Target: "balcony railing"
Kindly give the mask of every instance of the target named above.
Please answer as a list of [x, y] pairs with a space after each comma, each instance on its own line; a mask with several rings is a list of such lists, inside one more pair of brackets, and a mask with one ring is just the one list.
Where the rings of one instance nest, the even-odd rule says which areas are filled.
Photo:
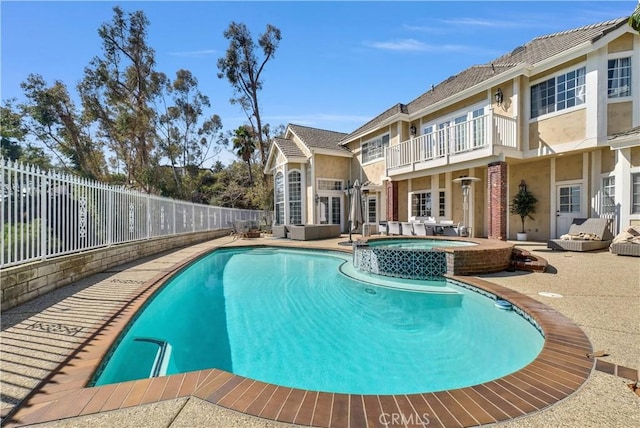
[[402, 142], [386, 149], [386, 166], [387, 170], [409, 166], [418, 163], [440, 160], [446, 163], [455, 163], [455, 159], [451, 159], [452, 156], [488, 148], [492, 146], [499, 146], [517, 148], [516, 137], [516, 119], [497, 115], [490, 113], [464, 122], [447, 125], [430, 133], [424, 134]]

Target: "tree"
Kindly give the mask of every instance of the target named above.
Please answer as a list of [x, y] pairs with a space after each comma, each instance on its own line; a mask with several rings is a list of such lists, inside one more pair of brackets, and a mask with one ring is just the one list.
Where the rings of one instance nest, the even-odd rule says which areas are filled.
[[56, 81], [49, 87], [41, 75], [31, 74], [21, 85], [27, 100], [21, 107], [26, 129], [51, 151], [55, 154], [64, 168], [82, 176], [98, 180], [104, 179], [107, 169], [101, 145], [93, 139], [90, 130], [90, 122], [77, 109], [70, 96], [66, 86], [61, 81]]
[[640, 34], [640, 0], [639, 0], [637, 5], [635, 9], [632, 13], [629, 18], [628, 23], [632, 28]]
[[0, 110], [0, 157], [15, 161], [21, 157], [22, 149], [20, 143], [25, 137], [27, 133], [22, 121], [22, 115], [16, 111], [13, 105], [13, 100], [6, 100]]
[[165, 108], [165, 112], [159, 116], [158, 146], [163, 156], [169, 159], [173, 170], [173, 175], [178, 191], [178, 195], [183, 198], [190, 194], [195, 190], [184, 186], [183, 178], [188, 167], [200, 168], [206, 160], [219, 154], [222, 146], [227, 143], [221, 131], [222, 123], [219, 115], [214, 115], [202, 122], [203, 108], [211, 106], [209, 98], [201, 93], [197, 88], [198, 82], [190, 71], [181, 69], [176, 74], [176, 79], [172, 82], [168, 82], [167, 92], [171, 97], [172, 105]]
[[539, 200], [527, 189], [526, 185], [520, 184], [518, 193], [513, 198], [510, 210], [511, 214], [518, 215], [521, 219], [522, 225], [522, 229], [521, 233], [525, 233], [525, 222], [526, 218], [535, 219], [530, 215], [535, 212], [535, 206]]
[[224, 57], [218, 59], [219, 78], [226, 78], [234, 89], [234, 98], [230, 99], [233, 104], [239, 104], [245, 113], [257, 137], [257, 141], [262, 166], [266, 166], [266, 157], [267, 149], [263, 134], [263, 126], [260, 113], [258, 93], [263, 87], [262, 73], [267, 62], [273, 57], [281, 39], [281, 31], [273, 25], [267, 24], [265, 32], [258, 38], [258, 44], [262, 50], [263, 58], [259, 59], [255, 52], [257, 47], [253, 40], [250, 32], [244, 23], [232, 22], [224, 33], [224, 37], [229, 40], [229, 46]]
[[233, 144], [233, 148], [238, 157], [240, 157], [243, 161], [247, 163], [249, 174], [249, 185], [253, 187], [253, 180], [251, 160], [255, 152], [256, 146], [254, 136], [250, 127], [243, 125], [234, 130], [234, 136], [232, 140]]
[[84, 70], [85, 76], [78, 88], [88, 119], [97, 121], [102, 136], [108, 143], [109, 147], [124, 164], [127, 181], [150, 193], [154, 186], [153, 172], [158, 160], [155, 152], [156, 128], [156, 114], [153, 104], [160, 96], [166, 85], [166, 76], [162, 73], [155, 71], [155, 53], [147, 44], [146, 39], [149, 22], [143, 12], [126, 13], [119, 7], [113, 7], [114, 15], [111, 23], [105, 23], [99, 27], [98, 33], [102, 40], [103, 57], [95, 57]]

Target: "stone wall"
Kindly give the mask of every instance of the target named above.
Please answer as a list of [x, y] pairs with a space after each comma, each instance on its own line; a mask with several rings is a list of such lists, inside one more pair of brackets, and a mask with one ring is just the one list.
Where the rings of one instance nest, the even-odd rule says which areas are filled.
[[1, 302], [1, 310], [6, 310], [28, 301], [36, 297], [67, 285], [89, 276], [128, 262], [165, 251], [198, 243], [228, 235], [230, 230], [223, 229], [213, 231], [184, 234], [170, 237], [165, 237], [117, 245], [53, 258], [42, 261], [32, 262], [0, 270]]

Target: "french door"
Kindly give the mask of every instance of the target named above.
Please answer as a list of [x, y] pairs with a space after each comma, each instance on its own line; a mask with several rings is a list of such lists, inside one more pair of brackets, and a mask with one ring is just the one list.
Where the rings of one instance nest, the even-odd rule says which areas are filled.
[[317, 207], [318, 224], [337, 224], [341, 225], [341, 231], [343, 228], [342, 204], [343, 198], [342, 196], [319, 196]]

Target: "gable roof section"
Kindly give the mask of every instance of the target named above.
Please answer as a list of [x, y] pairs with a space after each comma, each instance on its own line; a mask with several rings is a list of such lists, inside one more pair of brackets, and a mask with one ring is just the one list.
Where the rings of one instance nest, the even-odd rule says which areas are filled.
[[[344, 133], [290, 124], [289, 124], [284, 135], [273, 139], [273, 143], [270, 148], [265, 168], [265, 173], [270, 173], [270, 166], [276, 158], [276, 151], [280, 152], [288, 162], [303, 162], [311, 156], [314, 151], [322, 151], [326, 150], [340, 156], [350, 156], [353, 154], [348, 150], [338, 144], [347, 134]], [[302, 146], [291, 138], [285, 138], [290, 131], [296, 136], [302, 144]]]
[[303, 144], [313, 151], [313, 149], [321, 149], [334, 150], [339, 152], [343, 152], [346, 150], [338, 144], [347, 134], [339, 132], [307, 127], [299, 125], [289, 124], [288, 128], [301, 140]]
[[286, 159], [301, 158], [306, 158], [305, 154], [293, 141], [289, 139], [279, 138], [274, 138], [273, 143], [279, 150], [283, 155]]
[[473, 66], [447, 79], [421, 95], [406, 105], [399, 103], [384, 112], [349, 134], [340, 143], [344, 145], [356, 137], [374, 129], [386, 120], [401, 113], [411, 115], [427, 107], [477, 85], [489, 79], [520, 65], [527, 65], [534, 66], [543, 61], [563, 53], [572, 48], [588, 42], [593, 43], [613, 31], [627, 24], [628, 16], [600, 23], [538, 37], [506, 54], [501, 56], [486, 64]]
[[627, 24], [628, 17], [626, 17], [586, 26], [538, 37], [524, 45], [516, 48], [511, 52], [496, 59], [492, 62], [497, 64], [504, 63], [525, 63], [533, 65], [556, 55], [561, 54], [569, 49], [587, 42], [594, 43], [602, 37], [623, 25]]
[[351, 133], [347, 135], [341, 143], [343, 144], [353, 136], [359, 134], [368, 130], [373, 129], [386, 120], [398, 114], [408, 114], [408, 109], [406, 105], [401, 103], [398, 103], [377, 116], [357, 129]]

